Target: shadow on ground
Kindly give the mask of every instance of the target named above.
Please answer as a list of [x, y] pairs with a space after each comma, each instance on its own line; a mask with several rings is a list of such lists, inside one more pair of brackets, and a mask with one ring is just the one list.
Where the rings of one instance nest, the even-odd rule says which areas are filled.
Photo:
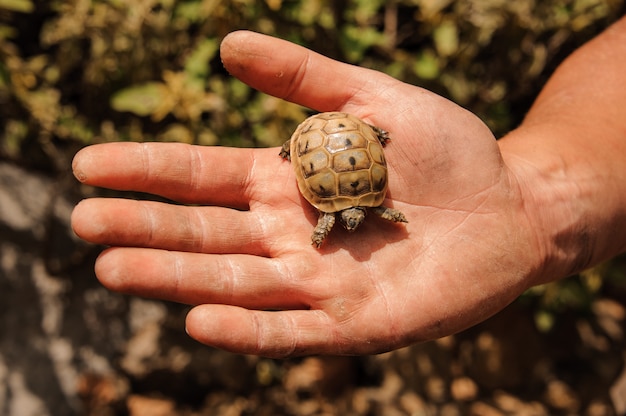
[[510, 414], [543, 415], [561, 414], [610, 415], [626, 413], [626, 376], [622, 372], [625, 356], [626, 289], [609, 286], [585, 315], [571, 313], [560, 316], [550, 332], [537, 331], [531, 305], [519, 301], [485, 323], [457, 335], [381, 355], [366, 357], [312, 357], [280, 361], [232, 354], [204, 347], [188, 338], [183, 329], [186, 306], [113, 294], [100, 286], [93, 273], [93, 264], [100, 248], [86, 245], [73, 236], [68, 223], [72, 207], [85, 193], [68, 175], [56, 178], [30, 173], [10, 164], [0, 163], [0, 414], [5, 415], [305, 415], [328, 414], [363, 415], [506, 415]]

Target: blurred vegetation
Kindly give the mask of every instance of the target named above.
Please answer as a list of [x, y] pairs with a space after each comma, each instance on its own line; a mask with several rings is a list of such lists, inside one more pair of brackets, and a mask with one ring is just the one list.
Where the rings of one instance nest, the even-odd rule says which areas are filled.
[[[389, 0], [133, 0], [0, 0], [0, 158], [51, 172], [67, 171], [74, 151], [82, 145], [111, 141], [174, 141], [206, 145], [251, 146], [273, 146], [281, 144], [307, 113], [306, 109], [254, 91], [226, 74], [219, 59], [219, 42], [228, 33], [237, 29], [249, 29], [288, 39], [336, 59], [382, 71], [405, 81], [428, 88], [462, 105], [479, 115], [499, 136], [516, 127], [550, 73], [570, 53], [626, 12], [624, 0]], [[538, 322], [548, 329], [553, 316], [563, 305], [582, 304], [602, 286], [602, 276], [616, 273], [614, 268], [603, 266], [559, 285], [557, 292], [550, 285], [534, 289], [529, 296], [540, 299]]]
[[434, 90], [477, 113], [500, 135], [516, 125], [550, 72], [566, 55], [624, 13], [624, 0], [520, 0], [513, 2], [502, 0], [453, 1], [449, 0], [263, 0], [134, 0], [0, 0], [0, 156], [43, 168], [66, 169], [65, 147], [105, 141], [176, 141], [206, 145], [269, 146], [281, 144], [306, 113], [305, 109], [256, 92], [226, 74], [219, 60], [219, 42], [228, 32], [243, 28], [278, 36], [307, 46], [333, 58], [380, 70], [400, 79]]

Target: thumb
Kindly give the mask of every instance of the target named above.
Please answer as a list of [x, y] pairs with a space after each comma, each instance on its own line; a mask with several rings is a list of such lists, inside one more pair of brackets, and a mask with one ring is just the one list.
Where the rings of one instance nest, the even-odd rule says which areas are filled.
[[220, 48], [221, 59], [225, 67], [231, 74], [255, 89], [283, 99], [321, 111], [345, 110], [346, 104], [363, 105], [371, 103], [388, 84], [398, 82], [382, 73], [339, 62], [287, 41], [248, 31], [238, 31], [225, 36]]

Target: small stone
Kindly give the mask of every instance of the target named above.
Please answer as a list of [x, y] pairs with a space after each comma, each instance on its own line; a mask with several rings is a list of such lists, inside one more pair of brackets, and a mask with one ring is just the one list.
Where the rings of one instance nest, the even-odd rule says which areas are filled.
[[473, 380], [468, 377], [460, 377], [453, 380], [450, 387], [452, 396], [455, 400], [460, 401], [470, 401], [476, 398], [478, 391], [478, 386]]
[[557, 409], [573, 413], [577, 413], [580, 407], [580, 403], [572, 389], [565, 382], [558, 380], [549, 381], [545, 394], [545, 401], [551, 406]]

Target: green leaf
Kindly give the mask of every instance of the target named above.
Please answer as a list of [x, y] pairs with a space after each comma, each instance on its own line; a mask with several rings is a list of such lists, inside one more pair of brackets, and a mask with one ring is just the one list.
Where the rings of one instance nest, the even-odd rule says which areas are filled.
[[413, 70], [416, 75], [421, 78], [427, 80], [436, 79], [439, 75], [439, 62], [437, 57], [432, 51], [428, 50], [424, 50], [418, 57], [413, 66]]
[[363, 27], [348, 25], [343, 32], [343, 36], [339, 39], [341, 40], [343, 49], [351, 62], [357, 62], [361, 60], [365, 54], [366, 51], [372, 46], [384, 44], [385, 38], [383, 34], [371, 27]]
[[123, 112], [125, 111], [133, 113], [140, 116], [147, 116], [153, 113], [154, 111], [166, 97], [167, 91], [163, 84], [156, 82], [151, 82], [143, 84], [129, 87], [119, 91], [112, 96], [111, 101], [111, 107], [117, 111]]
[[17, 12], [28, 13], [32, 12], [34, 9], [34, 3], [30, 0], [0, 0], [0, 9], [5, 9]]
[[459, 44], [458, 32], [455, 23], [451, 21], [443, 21], [434, 31], [433, 38], [437, 51], [440, 55], [445, 57], [453, 55], [458, 50]]
[[215, 55], [219, 49], [219, 41], [215, 38], [207, 38], [198, 44], [194, 51], [188, 57], [185, 64], [185, 72], [194, 77], [206, 79], [209, 73], [209, 62]]

